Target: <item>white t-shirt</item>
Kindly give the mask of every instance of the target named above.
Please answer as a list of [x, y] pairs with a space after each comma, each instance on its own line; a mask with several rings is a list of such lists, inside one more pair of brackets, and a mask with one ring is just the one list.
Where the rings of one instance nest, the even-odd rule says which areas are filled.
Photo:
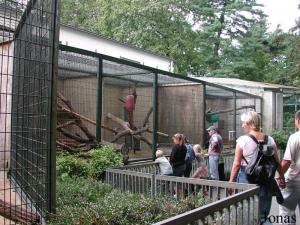
[[290, 136], [288, 140], [287, 146], [285, 152], [283, 159], [291, 161], [290, 167], [288, 169], [285, 174], [285, 177], [286, 181], [295, 179], [296, 177], [300, 176], [300, 131], [298, 131]]
[[171, 167], [170, 163], [166, 157], [160, 157], [156, 159], [155, 162], [159, 164], [160, 170], [160, 174], [165, 175], [169, 175], [173, 174], [172, 165]]
[[[247, 161], [249, 163], [257, 148], [257, 145], [252, 138], [246, 135], [239, 137], [236, 142], [242, 150], [242, 153], [244, 157]], [[268, 137], [268, 145], [269, 145], [273, 146], [274, 152], [274, 154], [277, 154], [277, 147], [273, 138], [269, 136]], [[241, 164], [243, 166], [247, 166], [247, 164], [244, 159], [242, 159]], [[257, 140], [260, 141], [265, 141], [263, 140]]]

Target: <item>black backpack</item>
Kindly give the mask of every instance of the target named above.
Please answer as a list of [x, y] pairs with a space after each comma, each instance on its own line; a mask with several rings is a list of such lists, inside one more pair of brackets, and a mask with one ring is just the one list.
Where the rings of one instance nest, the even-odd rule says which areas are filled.
[[278, 165], [278, 163], [275, 159], [274, 154], [274, 150], [272, 146], [268, 145], [268, 137], [266, 134], [263, 142], [258, 142], [258, 141], [253, 135], [249, 134], [248, 135], [257, 145], [257, 150], [249, 162], [244, 157], [242, 158], [246, 161], [247, 165], [245, 170], [247, 178], [250, 183], [261, 185], [274, 179], [275, 173], [277, 169]]

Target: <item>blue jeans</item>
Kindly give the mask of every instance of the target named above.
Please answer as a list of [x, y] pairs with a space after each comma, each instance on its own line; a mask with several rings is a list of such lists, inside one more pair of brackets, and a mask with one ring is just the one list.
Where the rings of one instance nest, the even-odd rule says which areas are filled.
[[[260, 185], [259, 198], [259, 217], [261, 224], [262, 224], [266, 225], [271, 224], [267, 218], [270, 212], [272, 200], [272, 193], [270, 190], [270, 188], [271, 184], [268, 184], [268, 183], [261, 186]], [[245, 171], [245, 166], [241, 166], [237, 177], [237, 182], [240, 183], [250, 183], [247, 179]]]
[[209, 166], [210, 174], [210, 178], [214, 180], [219, 180], [219, 173], [218, 168], [219, 160], [219, 156], [217, 155], [209, 155]]

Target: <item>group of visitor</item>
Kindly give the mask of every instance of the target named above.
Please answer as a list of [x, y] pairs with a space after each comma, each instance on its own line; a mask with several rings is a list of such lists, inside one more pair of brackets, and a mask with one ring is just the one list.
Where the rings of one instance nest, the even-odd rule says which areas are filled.
[[[156, 158], [155, 162], [159, 163], [160, 171], [161, 175], [171, 175], [181, 177], [187, 177], [208, 179], [219, 180], [218, 164], [219, 162], [220, 156], [223, 150], [223, 142], [221, 136], [217, 133], [217, 129], [213, 126], [210, 126], [207, 130], [210, 137], [208, 153], [204, 154], [199, 144], [194, 145], [190, 144], [187, 138], [184, 134], [176, 133], [172, 138], [174, 143], [169, 160], [165, 157], [163, 151], [159, 149], [156, 152]], [[208, 175], [208, 169], [205, 163], [204, 157], [209, 157], [209, 165], [210, 171]], [[195, 171], [191, 176], [192, 167], [194, 160], [197, 167]]]
[[[298, 224], [296, 221], [295, 211], [298, 204], [300, 210], [300, 110], [295, 113], [295, 125], [298, 131], [291, 135], [288, 140], [286, 149], [282, 160], [280, 161], [275, 140], [270, 136], [265, 135], [261, 130], [261, 120], [259, 114], [254, 111], [250, 111], [241, 115], [242, 126], [246, 134], [238, 138], [236, 142], [235, 156], [231, 171], [229, 182], [248, 183], [252, 183], [246, 170], [248, 165], [257, 155], [258, 144], [263, 143], [267, 146], [267, 150], [274, 160], [276, 164], [277, 174], [271, 179], [262, 183], [256, 183], [260, 186], [259, 197], [259, 212], [260, 224], [271, 224], [267, 216], [269, 215], [272, 201], [272, 196], [278, 196], [277, 200], [279, 204], [280, 223], [285, 224]], [[201, 146], [197, 144], [193, 145], [189, 144], [185, 135], [177, 133], [173, 137], [174, 143], [169, 160], [164, 156], [163, 151], [157, 150], [156, 155], [160, 168], [162, 174], [183, 177], [189, 177], [192, 169], [192, 161], [196, 161], [197, 168], [191, 177], [196, 178], [219, 180], [220, 177], [218, 167], [219, 161], [224, 148], [222, 138], [218, 133], [216, 127], [210, 126], [207, 130], [210, 137], [208, 151], [205, 155], [201, 150]], [[209, 174], [204, 160], [204, 156], [209, 158]], [[228, 194], [232, 194], [234, 190], [230, 189]]]
[[[300, 206], [300, 110], [295, 113], [295, 126], [299, 130], [290, 136], [287, 145], [282, 162], [279, 158], [276, 144], [273, 138], [261, 132], [261, 122], [259, 114], [253, 111], [243, 114], [241, 118], [242, 122], [242, 126], [247, 135], [244, 135], [238, 138], [236, 142], [235, 157], [229, 181], [232, 182], [247, 183], [251, 183], [246, 173], [246, 169], [248, 164], [254, 156], [257, 150], [257, 144], [255, 140], [262, 142], [266, 142], [269, 147], [273, 150], [273, 156], [277, 163], [277, 172], [275, 179], [271, 179], [263, 183], [259, 184], [260, 189], [259, 196], [260, 203], [259, 208], [259, 215], [261, 224], [272, 224], [268, 218], [270, 212], [272, 200], [272, 196], [279, 196], [283, 199], [277, 199], [279, 206], [279, 223], [286, 224], [297, 224], [295, 212], [297, 205]], [[281, 188], [277, 189], [277, 184]]]

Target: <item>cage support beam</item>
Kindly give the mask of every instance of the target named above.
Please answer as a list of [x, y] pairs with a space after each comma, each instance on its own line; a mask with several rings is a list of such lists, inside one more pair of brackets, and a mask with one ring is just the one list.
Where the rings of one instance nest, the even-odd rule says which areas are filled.
[[157, 144], [157, 139], [158, 117], [158, 106], [157, 108], [158, 102], [158, 74], [156, 73], [154, 74], [153, 87], [153, 129], [152, 144], [153, 142], [152, 149], [152, 157], [153, 161], [155, 159], [155, 155]]
[[96, 117], [96, 142], [99, 143], [101, 142], [101, 132], [102, 114], [102, 93], [103, 69], [103, 60], [100, 56], [98, 59], [97, 78], [97, 98]]
[[[59, 24], [58, 1], [52, 1], [51, 10], [53, 13], [51, 20], [51, 26], [49, 26], [53, 29], [53, 33], [54, 34], [50, 35], [50, 39], [52, 46], [51, 52], [50, 61], [52, 61], [52, 65], [50, 73], [51, 79], [51, 84], [49, 90], [49, 94], [50, 98], [49, 103], [51, 118], [50, 116], [49, 123], [50, 133], [48, 141], [49, 144], [47, 176], [48, 177], [47, 188], [47, 193], [49, 200], [47, 203], [47, 208], [48, 212], [52, 213], [56, 213], [56, 136], [57, 114], [57, 82], [58, 68], [59, 38]], [[21, 24], [26, 24], [25, 20], [26, 19], [22, 17], [23, 22], [20, 22], [17, 29], [19, 33], [21, 30]], [[32, 0], [33, 6], [34, 6], [36, 2]], [[25, 14], [22, 15], [28, 15], [29, 11]]]
[[[237, 108], [237, 96], [236, 92], [233, 92], [233, 107], [234, 111], [233, 116], [233, 132], [234, 130], [233, 136], [234, 144], [236, 140], [236, 135], [237, 125], [236, 121], [237, 117], [236, 118], [237, 110], [240, 110], [238, 109]], [[255, 104], [254, 106], [251, 106], [255, 108]], [[249, 107], [251, 107], [250, 105]]]

